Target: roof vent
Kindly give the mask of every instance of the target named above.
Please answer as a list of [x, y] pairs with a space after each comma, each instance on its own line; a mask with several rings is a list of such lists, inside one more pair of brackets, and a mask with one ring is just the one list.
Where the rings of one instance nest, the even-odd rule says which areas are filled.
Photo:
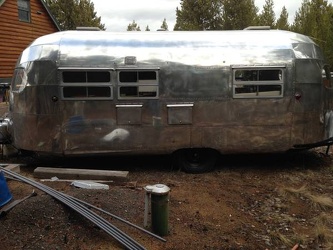
[[85, 31], [100, 31], [100, 28], [98, 27], [76, 27], [76, 30]]
[[246, 28], [243, 29], [246, 30], [270, 30], [270, 26], [250, 26]]

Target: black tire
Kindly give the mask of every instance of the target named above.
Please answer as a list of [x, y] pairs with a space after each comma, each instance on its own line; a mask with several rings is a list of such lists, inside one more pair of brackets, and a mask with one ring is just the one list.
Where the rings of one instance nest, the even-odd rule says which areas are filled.
[[195, 148], [193, 149], [183, 149], [176, 152], [176, 163], [182, 171], [195, 174], [208, 172], [213, 170], [215, 166], [215, 165], [218, 155], [216, 151], [211, 149]]

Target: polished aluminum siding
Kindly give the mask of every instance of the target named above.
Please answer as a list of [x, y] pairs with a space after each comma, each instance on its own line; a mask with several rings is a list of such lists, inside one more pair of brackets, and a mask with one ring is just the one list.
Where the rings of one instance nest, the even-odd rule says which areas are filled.
[[[13, 143], [17, 148], [45, 153], [66, 154], [123, 153], [169, 153], [181, 148], [198, 147], [214, 148], [223, 153], [256, 152], [274, 152], [287, 150], [296, 144], [317, 142], [324, 139], [324, 127], [319, 118], [330, 108], [325, 106], [325, 95], [321, 77], [323, 58], [321, 51], [308, 37], [287, 31], [269, 30], [262, 31], [245, 30], [239, 31], [169, 32], [133, 32], [115, 33], [100, 31], [67, 31], [43, 36], [32, 43], [22, 54], [16, 68], [23, 67], [27, 77], [26, 85], [12, 89], [10, 104], [10, 114], [13, 124], [11, 128]], [[276, 98], [234, 99], [232, 95], [232, 69], [236, 67], [282, 67], [284, 75], [283, 97]], [[61, 91], [61, 72], [68, 69], [79, 70], [107, 70], [111, 73], [112, 100], [64, 100]], [[125, 69], [156, 69], [158, 73], [158, 96], [154, 98], [121, 99], [118, 95], [118, 72]], [[125, 58], [136, 60], [134, 65], [125, 65]], [[296, 93], [301, 93], [302, 97], [298, 102], [295, 98]]]

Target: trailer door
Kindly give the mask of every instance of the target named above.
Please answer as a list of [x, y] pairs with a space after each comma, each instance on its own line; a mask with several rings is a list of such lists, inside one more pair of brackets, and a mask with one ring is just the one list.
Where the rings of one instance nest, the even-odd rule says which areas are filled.
[[285, 150], [290, 144], [290, 135], [292, 120], [292, 113], [293, 99], [288, 94], [289, 89], [287, 77], [288, 76], [286, 66], [271, 66], [245, 67], [232, 67], [232, 93], [233, 101], [231, 106], [234, 119], [234, 125], [230, 130], [228, 134], [228, 143], [230, 148], [235, 148], [241, 146], [247, 145], [246, 151], [268, 152]]

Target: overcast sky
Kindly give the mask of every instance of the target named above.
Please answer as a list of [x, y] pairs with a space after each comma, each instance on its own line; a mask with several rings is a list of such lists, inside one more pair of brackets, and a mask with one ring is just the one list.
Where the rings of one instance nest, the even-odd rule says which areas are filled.
[[[176, 8], [180, 6], [180, 0], [140, 0], [142, 1], [134, 0], [91, 0], [94, 4], [95, 11], [97, 12], [97, 16], [101, 16], [101, 23], [105, 24], [106, 30], [109, 31], [126, 31], [129, 24], [133, 22], [134, 19], [143, 32], [148, 24], [151, 31], [154, 31], [160, 28], [165, 17], [170, 32], [174, 27], [176, 18], [175, 11], [176, 13]], [[294, 19], [295, 12], [299, 10], [302, 0], [274, 0], [274, 10], [277, 19], [279, 17], [283, 6], [285, 6], [289, 15], [289, 22], [292, 23]], [[265, 0], [255, 0], [255, 3], [261, 12], [264, 3], [265, 5]], [[327, 1], [332, 4], [333, 0]]]

